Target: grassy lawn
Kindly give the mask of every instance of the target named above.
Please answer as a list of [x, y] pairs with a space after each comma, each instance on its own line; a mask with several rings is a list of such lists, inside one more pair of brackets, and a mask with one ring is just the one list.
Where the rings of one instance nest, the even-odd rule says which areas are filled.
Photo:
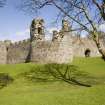
[[[89, 73], [89, 75], [93, 76], [93, 77], [97, 78], [98, 82], [101, 82], [96, 84], [93, 83], [92, 87], [86, 87], [75, 85], [69, 84], [62, 81], [48, 82], [32, 82], [21, 76], [22, 73], [30, 71], [34, 66], [37, 70], [37, 67], [43, 66], [41, 65], [37, 65], [30, 63], [25, 64], [7, 65], [0, 65], [0, 72], [5, 73], [7, 73], [14, 78], [14, 82], [12, 83], [0, 90], [0, 105], [105, 105], [105, 62], [99, 58], [75, 58], [72, 64], [78, 66], [78, 69], [81, 71]], [[85, 79], [84, 77], [83, 79]]]

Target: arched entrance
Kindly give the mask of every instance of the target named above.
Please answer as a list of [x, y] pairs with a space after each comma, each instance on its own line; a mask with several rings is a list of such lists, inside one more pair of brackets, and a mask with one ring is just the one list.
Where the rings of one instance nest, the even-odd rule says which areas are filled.
[[85, 57], [90, 57], [91, 51], [89, 48], [87, 48], [84, 53], [85, 53]]
[[38, 34], [42, 34], [42, 28], [40, 27], [38, 27]]

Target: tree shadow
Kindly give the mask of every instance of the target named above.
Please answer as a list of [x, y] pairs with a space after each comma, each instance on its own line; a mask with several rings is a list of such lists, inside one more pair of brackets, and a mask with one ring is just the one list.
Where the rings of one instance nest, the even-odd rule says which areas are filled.
[[[91, 86], [88, 81], [86, 81], [86, 77], [89, 78], [90, 78], [89, 73], [84, 72], [79, 70], [79, 68], [78, 67], [74, 65], [64, 64], [47, 64], [46, 67], [48, 71], [49, 69], [49, 71], [53, 76], [54, 77], [61, 80], [70, 84], [78, 85], [87, 87], [91, 87]], [[85, 81], [82, 80], [84, 80], [85, 78]]]
[[9, 84], [13, 82], [14, 79], [6, 73], [0, 73], [0, 89], [1, 89], [5, 87]]
[[39, 82], [37, 83], [41, 82], [44, 83], [51, 82], [62, 81], [70, 84], [82, 86], [89, 87], [91, 87], [93, 82], [95, 82], [92, 80], [94, 80], [92, 76], [89, 75], [89, 73], [81, 71], [80, 71], [78, 67], [74, 65], [64, 64], [58, 64], [54, 63], [52, 64], [47, 64], [36, 67], [32, 67], [32, 69], [28, 72], [23, 73], [22, 75], [29, 80], [33, 82]]

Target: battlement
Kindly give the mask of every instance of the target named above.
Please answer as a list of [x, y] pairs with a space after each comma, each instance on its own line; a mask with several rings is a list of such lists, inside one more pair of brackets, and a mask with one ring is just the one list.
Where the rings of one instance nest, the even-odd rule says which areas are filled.
[[10, 44], [10, 46], [17, 46], [31, 42], [30, 41], [30, 39], [26, 39], [24, 40], [18, 41]]
[[97, 47], [94, 42], [93, 40], [86, 38], [78, 38], [74, 36], [73, 37], [70, 31], [71, 29], [69, 22], [67, 20], [63, 20], [62, 23], [62, 27], [60, 31], [54, 30], [53, 31], [52, 40], [49, 41], [45, 40], [45, 36], [44, 21], [43, 19], [33, 19], [30, 28], [30, 38], [28, 39], [12, 43], [10, 40], [0, 41], [0, 64], [5, 64], [22, 63], [28, 62], [43, 63], [68, 63], [72, 62], [74, 56], [80, 56], [85, 57], [85, 53], [87, 50], [87, 49], [91, 52], [90, 56], [100, 56]]

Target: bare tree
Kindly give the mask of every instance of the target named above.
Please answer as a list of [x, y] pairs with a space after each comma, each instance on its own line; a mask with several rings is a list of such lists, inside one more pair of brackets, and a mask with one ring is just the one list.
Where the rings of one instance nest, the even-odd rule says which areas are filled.
[[100, 14], [105, 21], [105, 0], [99, 0], [101, 1], [97, 0], [92, 0], [94, 4], [98, 9], [100, 13]]
[[[103, 8], [104, 8], [104, 6], [105, 0], [102, 1], [103, 4], [100, 7], [96, 4], [99, 3], [101, 4], [101, 2], [96, 2], [96, 0], [23, 0], [22, 5], [23, 9], [27, 11], [28, 10], [30, 10], [32, 12], [37, 11], [48, 5], [55, 6], [60, 12], [60, 16], [63, 18], [69, 18], [70, 22], [72, 26], [72, 30], [79, 31], [85, 30], [86, 31], [91, 35], [94, 41], [95, 42], [98, 49], [104, 60], [105, 60], [105, 51], [102, 47], [100, 42], [98, 30], [99, 26], [100, 25], [104, 22], [105, 18], [104, 20], [104, 14], [105, 16], [104, 12], [105, 12]], [[100, 12], [101, 14], [101, 15], [99, 14]], [[103, 18], [103, 19], [101, 18], [102, 16]], [[98, 6], [98, 10], [97, 8]], [[99, 8], [101, 7], [101, 9]]]
[[0, 7], [3, 7], [5, 5], [6, 1], [7, 0], [0, 0]]

